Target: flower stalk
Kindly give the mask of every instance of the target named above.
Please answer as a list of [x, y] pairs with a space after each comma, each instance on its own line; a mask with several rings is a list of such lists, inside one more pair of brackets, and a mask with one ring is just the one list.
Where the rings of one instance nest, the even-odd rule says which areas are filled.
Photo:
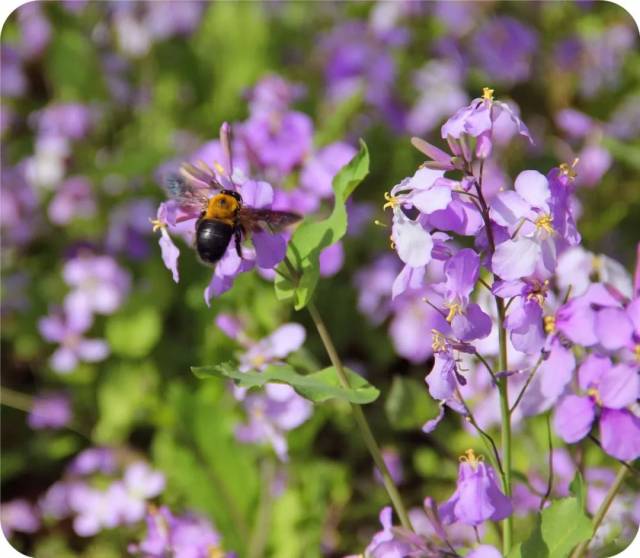
[[[413, 531], [409, 517], [399, 492], [384, 461], [380, 448], [373, 434], [366, 418], [360, 406], [351, 402], [352, 412], [357, 426], [365, 444], [374, 462], [382, 477], [384, 486], [401, 523], [404, 528]], [[331, 337], [314, 303], [310, 302], [308, 306], [309, 312], [331, 362], [336, 370], [340, 383], [344, 388], [349, 389], [350, 384], [341, 361]]]

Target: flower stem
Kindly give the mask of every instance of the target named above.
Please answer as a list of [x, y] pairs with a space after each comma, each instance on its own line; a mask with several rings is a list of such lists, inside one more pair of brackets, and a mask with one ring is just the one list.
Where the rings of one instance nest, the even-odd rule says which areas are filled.
[[273, 504], [273, 484], [276, 474], [276, 467], [272, 460], [269, 459], [262, 463], [261, 470], [261, 492], [260, 499], [256, 516], [256, 521], [249, 542], [247, 556], [250, 558], [259, 558], [265, 555], [265, 549], [268, 542]]
[[[377, 468], [382, 476], [384, 486], [401, 523], [404, 528], [413, 531], [407, 512], [398, 490], [384, 461], [378, 444], [373, 434], [365, 416], [360, 406], [352, 403], [351, 407], [354, 418], [366, 446]], [[331, 337], [314, 303], [309, 301], [308, 307], [311, 317], [320, 336], [328, 356], [337, 373], [341, 385], [345, 388], [350, 388], [350, 384], [341, 361]]]
[[[501, 437], [503, 457], [504, 474], [503, 481], [503, 488], [506, 496], [510, 498], [512, 494], [511, 483], [512, 456], [511, 445], [511, 415], [509, 403], [508, 389], [508, 377], [504, 374], [499, 380], [498, 385], [501, 415]], [[506, 372], [508, 368], [508, 363], [506, 330], [504, 326], [505, 312], [504, 301], [501, 297], [496, 297], [499, 328], [499, 372]], [[503, 521], [503, 553], [506, 557], [512, 547], [513, 523], [513, 518], [510, 516]]]
[[627, 467], [624, 466], [620, 468], [614, 481], [597, 511], [593, 520], [593, 531], [591, 537], [577, 546], [571, 555], [571, 558], [579, 558], [583, 556], [596, 533], [611, 505], [614, 499], [622, 485], [627, 473]]

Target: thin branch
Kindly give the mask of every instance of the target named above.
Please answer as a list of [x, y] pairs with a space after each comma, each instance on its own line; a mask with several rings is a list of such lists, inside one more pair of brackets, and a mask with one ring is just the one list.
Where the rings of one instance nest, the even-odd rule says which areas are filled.
[[534, 377], [539, 367], [545, 358], [541, 354], [532, 371], [528, 377], [523, 387], [516, 398], [516, 399], [509, 411], [510, 416], [514, 412], [517, 406], [520, 402], [526, 390], [530, 384]]

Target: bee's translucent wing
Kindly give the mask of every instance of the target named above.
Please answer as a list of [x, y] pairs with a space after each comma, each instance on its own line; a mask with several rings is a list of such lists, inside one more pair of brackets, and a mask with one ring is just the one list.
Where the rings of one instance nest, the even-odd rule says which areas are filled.
[[178, 174], [172, 174], [167, 177], [165, 181], [165, 189], [169, 198], [175, 200], [179, 207], [187, 211], [199, 212], [207, 205], [208, 199], [208, 189], [196, 186], [193, 182]]
[[241, 225], [248, 231], [253, 231], [268, 230], [272, 232], [276, 232], [290, 225], [295, 223], [301, 219], [300, 215], [290, 212], [265, 209], [258, 209], [244, 206], [238, 211], [238, 219]]

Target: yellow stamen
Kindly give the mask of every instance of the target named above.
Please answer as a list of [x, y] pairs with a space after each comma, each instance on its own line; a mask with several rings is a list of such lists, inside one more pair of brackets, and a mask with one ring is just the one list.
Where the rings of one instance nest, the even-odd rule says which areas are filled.
[[592, 259], [592, 270], [597, 273], [601, 272], [603, 268], [603, 261], [601, 256], [599, 255], [594, 255]]
[[432, 329], [432, 349], [434, 353], [446, 351], [446, 340], [445, 336], [436, 329]]
[[595, 387], [592, 387], [587, 390], [587, 394], [592, 397], [599, 406], [602, 406], [603, 402], [598, 391]]
[[225, 554], [224, 552], [219, 546], [215, 545], [211, 545], [208, 549], [207, 556], [207, 558], [224, 558]]
[[447, 322], [450, 324], [456, 315], [461, 315], [463, 314], [462, 307], [460, 304], [456, 303], [451, 303], [446, 305], [449, 309], [449, 312], [446, 318]]
[[554, 231], [552, 223], [553, 223], [551, 215], [547, 214], [543, 214], [535, 221], [535, 225], [537, 229], [541, 229], [550, 234], [554, 234]]
[[216, 162], [214, 162], [214, 167], [215, 169], [219, 174], [226, 175], [226, 172], [224, 168], [220, 163]]
[[482, 97], [484, 100], [493, 101], [494, 99], [493, 95], [495, 90], [488, 87], [484, 87], [483, 90], [483, 95]]
[[554, 333], [556, 329], [556, 320], [555, 316], [545, 316], [543, 319], [545, 333], [550, 334]]
[[545, 279], [544, 283], [540, 284], [539, 282], [536, 282], [536, 288], [532, 292], [527, 295], [527, 300], [535, 300], [538, 304], [538, 305], [542, 307], [548, 290], [549, 281]]
[[467, 463], [471, 465], [474, 470], [476, 469], [478, 465], [484, 461], [484, 456], [480, 455], [476, 456], [473, 449], [469, 449], [464, 452], [466, 454], [458, 458], [461, 463]]
[[396, 250], [396, 245], [391, 236], [390, 238], [389, 236], [390, 242], [389, 242], [391, 250]]
[[377, 219], [376, 219], [372, 222], [377, 226], [385, 228], [388, 228], [388, 225], [385, 223], [384, 223]]
[[166, 224], [161, 221], [158, 219], [149, 219], [149, 220], [153, 227], [152, 231], [155, 233], [157, 231], [166, 228]]
[[383, 210], [386, 210], [388, 208], [392, 208], [392, 209], [396, 207], [400, 204], [400, 200], [395, 196], [391, 195], [389, 192], [385, 192], [384, 195], [386, 202], [383, 206]]
[[575, 158], [571, 165], [567, 163], [563, 163], [559, 165], [560, 170], [563, 175], [567, 176], [570, 180], [574, 180], [577, 175], [575, 168], [579, 162], [579, 158]]
[[635, 358], [639, 363], [640, 361], [640, 344], [636, 344], [634, 348], [634, 354]]
[[267, 360], [265, 356], [261, 354], [258, 354], [252, 358], [250, 362], [253, 367], [255, 368], [259, 368], [267, 362]]

